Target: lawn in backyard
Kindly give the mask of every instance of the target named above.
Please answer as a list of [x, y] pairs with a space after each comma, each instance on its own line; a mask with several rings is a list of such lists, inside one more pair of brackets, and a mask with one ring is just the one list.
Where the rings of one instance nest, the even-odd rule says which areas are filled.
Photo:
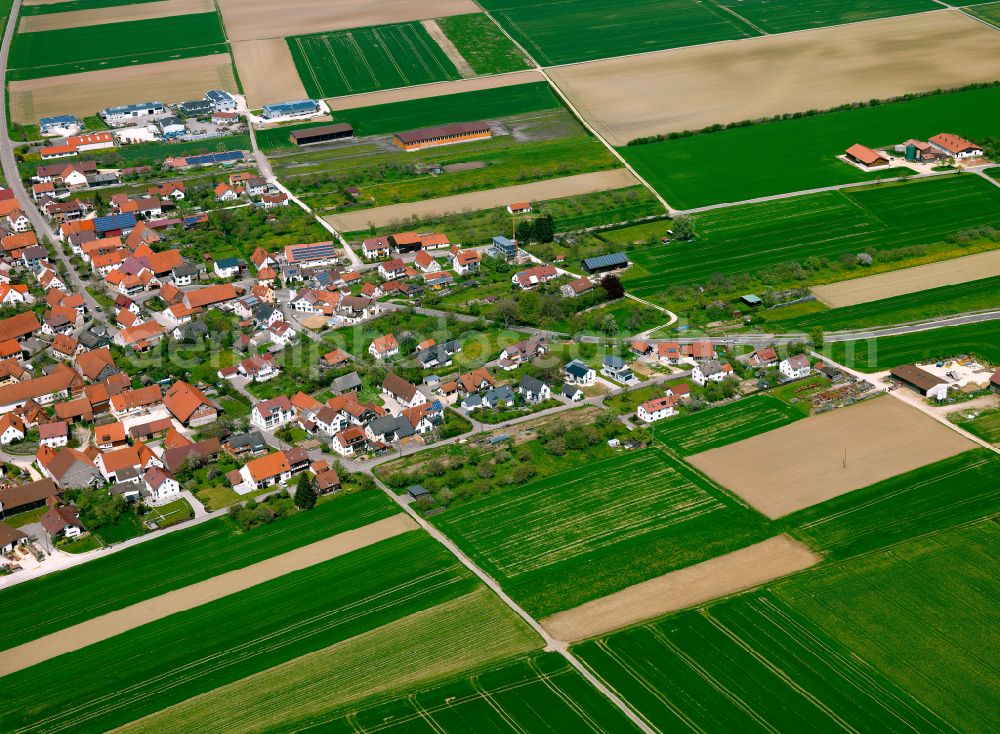
[[684, 457], [732, 443], [787, 425], [805, 416], [784, 402], [770, 395], [755, 395], [710, 409], [666, 419], [653, 425], [654, 437]]
[[[977, 176], [964, 175], [822, 193], [704, 212], [693, 217], [697, 236], [694, 242], [644, 246], [629, 252], [633, 265], [621, 277], [629, 292], [641, 297], [660, 299], [668, 297], [671, 284], [701, 284], [718, 275], [758, 277], [768, 269], [795, 264], [810, 266], [814, 259], [820, 271], [824, 260], [838, 262], [844, 256], [865, 252], [900, 251], [920, 257], [919, 251], [903, 249], [942, 243], [947, 237], [975, 227], [1000, 227], [1000, 189]], [[627, 228], [611, 234], [622, 240], [633, 236]], [[895, 259], [886, 263], [887, 268], [900, 267]]]
[[770, 588], [736, 596], [576, 646], [574, 650], [592, 670], [660, 731], [687, 728], [705, 731], [783, 730], [919, 732], [990, 731], [992, 713], [1000, 703], [995, 685], [1000, 655], [995, 599], [1000, 590], [997, 552], [1000, 530], [994, 522], [984, 522], [924, 537], [843, 562], [823, 565], [772, 584]]
[[898, 169], [864, 172], [836, 158], [857, 142], [870, 147], [892, 146], [912, 138], [925, 139], [946, 129], [973, 140], [1000, 136], [1000, 85], [986, 88], [942, 94], [874, 106], [760, 124], [619, 148], [619, 152], [674, 208], [685, 209], [846, 183], [903, 175]]
[[[493, 119], [560, 107], [560, 103], [545, 81], [525, 84], [404, 101], [347, 110], [334, 113], [335, 120], [352, 123], [356, 136], [382, 135], [455, 122], [471, 122], [483, 119]], [[259, 147], [266, 149], [293, 148], [288, 136], [291, 131], [329, 123], [314, 123], [290, 126], [281, 126], [256, 132]]]
[[485, 0], [481, 4], [541, 65], [547, 66], [755, 36], [761, 35], [748, 24], [714, 3], [691, 0], [567, 0], [555, 3], [538, 0]]
[[945, 359], [962, 355], [973, 355], [992, 364], [1000, 364], [1000, 319], [976, 323], [938, 328], [900, 335], [846, 342], [831, 342], [823, 349], [836, 362], [855, 369], [871, 372], [889, 369], [903, 364]]
[[855, 305], [830, 309], [818, 304], [814, 312], [801, 315], [785, 314], [783, 308], [762, 312], [771, 329], [790, 331], [806, 331], [816, 328], [831, 331], [872, 327], [932, 319], [936, 317], [993, 308], [1000, 302], [1000, 276], [954, 284]]
[[767, 521], [710, 484], [694, 470], [655, 448], [618, 455], [461, 505], [432, 517], [434, 522], [531, 613], [540, 618], [631, 585], [764, 539], [770, 533]]
[[[352, 669], [337, 670], [351, 658], [351, 648], [381, 645], [383, 655], [393, 647], [428, 644], [423, 638], [435, 636], [419, 624], [392, 629], [411, 614], [433, 610], [417, 617], [435, 618], [435, 608], [452, 608], [455, 623], [442, 625], [436, 641], [496, 634], [467, 656], [487, 662], [539, 646], [541, 640], [443, 548], [420, 530], [401, 534], [156, 621], [32, 667], [33, 678], [40, 682], [71, 674], [78, 684], [58, 694], [46, 686], [26, 687], [8, 699], [0, 723], [7, 732], [26, 726], [26, 731], [105, 731], [157, 712], [159, 721], [133, 725], [138, 731], [156, 725], [155, 731], [170, 731], [170, 720], [183, 713], [189, 700], [227, 686], [250, 684], [248, 677], [267, 670], [270, 684], [287, 683], [282, 666], [305, 669], [323, 660], [326, 675], [291, 676], [300, 686], [303, 680], [317, 681], [338, 696], [357, 681], [334, 683]], [[391, 677], [398, 667], [384, 667], [385, 656], [367, 658], [368, 669], [355, 654], [353, 672], [360, 680], [380, 669], [384, 687], [396, 685]], [[278, 715], [289, 716], [289, 707], [279, 706], [261, 690], [254, 698]], [[206, 724], [206, 730], [236, 730], [226, 723], [219, 728]], [[241, 698], [245, 716], [254, 706]], [[405, 657], [397, 658], [404, 670], [412, 664]], [[104, 671], [99, 677], [85, 674], [95, 668]], [[476, 613], [483, 615], [482, 626], [476, 621]], [[417, 635], [407, 640], [406, 631]]]
[[458, 71], [439, 45], [419, 22], [411, 22], [340, 30], [291, 37], [286, 40], [300, 77], [309, 96], [316, 98], [333, 97], [461, 78]]
[[530, 65], [519, 50], [487, 15], [480, 13], [442, 17], [436, 21], [441, 29], [476, 73], [480, 75], [505, 73], [527, 69]]
[[165, 61], [174, 59], [228, 53], [225, 35], [219, 15], [214, 12], [181, 15], [159, 18], [19, 34], [15, 35], [10, 54], [8, 80], [21, 80]]
[[7, 626], [0, 633], [0, 649], [7, 649], [97, 616], [237, 568], [241, 568], [341, 532], [365, 525], [396, 513], [394, 507], [382, 493], [374, 491], [342, 496], [312, 509], [242, 533], [228, 517], [210, 520], [186, 529], [176, 531], [66, 570], [13, 586], [5, 591], [0, 602], [0, 608], [23, 616], [21, 624]]

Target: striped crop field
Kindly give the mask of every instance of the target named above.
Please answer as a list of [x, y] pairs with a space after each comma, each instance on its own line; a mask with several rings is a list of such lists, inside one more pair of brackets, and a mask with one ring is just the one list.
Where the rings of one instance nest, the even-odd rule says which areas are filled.
[[296, 36], [286, 39], [300, 77], [309, 95], [316, 98], [331, 97], [461, 78], [456, 67], [420, 23], [400, 23]]
[[768, 33], [777, 33], [856, 22], [913, 13], [939, 10], [942, 6], [932, 0], [718, 0], [719, 4], [732, 10], [751, 23]]
[[574, 650], [592, 670], [659, 731], [843, 731], [922, 732], [990, 731], [1000, 697], [994, 684], [1000, 671], [1000, 638], [993, 633], [998, 622], [995, 601], [1000, 590], [997, 552], [1000, 530], [994, 522], [983, 522], [927, 536], [843, 562], [823, 565], [772, 584], [771, 588], [730, 598], [576, 646]]
[[661, 421], [654, 426], [654, 437], [684, 456], [733, 443], [778, 428], [805, 416], [777, 398], [769, 395], [755, 395], [738, 401], [707, 410]]
[[1000, 189], [978, 176], [961, 175], [821, 193], [757, 204], [718, 209], [695, 215], [696, 241], [652, 246], [629, 253], [634, 264], [622, 277], [630, 293], [655, 300], [674, 284], [704, 284], [713, 274], [754, 274], [779, 265], [799, 264], [812, 257], [832, 260], [870, 250], [883, 251], [942, 242], [949, 236], [971, 228], [986, 226], [1000, 227]]
[[314, 727], [325, 732], [381, 732], [388, 734], [464, 734], [468, 732], [633, 732], [637, 730], [621, 711], [587, 682], [563, 657], [555, 653], [545, 653], [455, 680], [384, 703], [350, 711], [330, 718], [316, 718]]
[[945, 359], [965, 355], [973, 355], [992, 364], [1000, 363], [1000, 319], [976, 323], [946, 327], [893, 336], [846, 342], [834, 342], [828, 345], [826, 350], [836, 362], [862, 371], [877, 371], [889, 369], [902, 364]]
[[164, 710], [119, 729], [122, 733], [187, 734], [193, 731], [224, 731], [228, 734], [252, 734], [276, 731], [300, 731], [327, 719], [332, 712], [373, 696], [407, 692], [420, 682], [448, 677], [487, 666], [538, 649], [542, 640], [493, 593], [481, 585], [473, 591], [295, 659]]
[[[333, 645], [343, 644], [412, 616], [479, 594], [483, 587], [446, 551], [421, 531], [412, 531], [165, 618], [39, 664], [27, 670], [38, 686], [18, 686], [8, 697], [0, 718], [0, 730], [7, 732], [105, 731], [176, 706], [219, 688], [234, 685], [274, 666], [293, 665]], [[496, 622], [496, 640], [486, 653], [487, 662], [507, 644], [512, 655], [533, 647], [535, 636], [490, 593], [472, 605]], [[442, 626], [438, 638], [472, 633], [450, 623]], [[66, 675], [75, 681], [72, 687], [56, 685]], [[215, 730], [233, 731], [227, 726]]]
[[768, 524], [760, 515], [737, 503], [689, 467], [655, 448], [620, 455], [466, 504], [434, 517], [433, 521], [530, 610], [541, 616], [577, 605], [625, 587], [763, 539], [768, 533]]
[[996, 445], [1000, 445], [1000, 409], [990, 409], [986, 410], [976, 409], [961, 410], [960, 408], [948, 416], [950, 421], [982, 439]]

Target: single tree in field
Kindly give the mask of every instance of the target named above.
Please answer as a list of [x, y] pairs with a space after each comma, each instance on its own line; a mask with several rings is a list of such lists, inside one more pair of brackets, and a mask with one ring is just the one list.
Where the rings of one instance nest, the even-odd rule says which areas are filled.
[[294, 503], [297, 508], [307, 510], [315, 506], [317, 499], [315, 492], [310, 481], [306, 474], [301, 474], [297, 482], [294, 498]]
[[620, 278], [617, 275], [609, 274], [603, 277], [601, 281], [601, 286], [605, 291], [609, 300], [615, 300], [624, 297], [625, 290]]
[[684, 241], [691, 239], [694, 235], [694, 228], [692, 219], [686, 215], [680, 215], [671, 220], [671, 228], [673, 231], [673, 238]]

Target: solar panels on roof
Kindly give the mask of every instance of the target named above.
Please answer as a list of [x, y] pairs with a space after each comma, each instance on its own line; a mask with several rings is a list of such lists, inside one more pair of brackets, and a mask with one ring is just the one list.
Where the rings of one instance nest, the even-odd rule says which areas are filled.
[[337, 256], [337, 252], [336, 247], [333, 242], [321, 242], [317, 243], [305, 244], [286, 247], [285, 254], [289, 263], [300, 262], [322, 259], [333, 258]]
[[137, 221], [134, 213], [124, 213], [94, 218], [94, 228], [96, 232], [100, 233], [129, 228], [135, 228]]
[[243, 151], [227, 151], [229, 152], [215, 153], [186, 157], [186, 161], [188, 165], [208, 165], [243, 160], [244, 156]]
[[594, 272], [602, 270], [606, 270], [615, 269], [627, 266], [629, 262], [627, 255], [623, 253], [614, 253], [596, 257], [584, 259], [582, 263], [584, 270], [588, 272]]

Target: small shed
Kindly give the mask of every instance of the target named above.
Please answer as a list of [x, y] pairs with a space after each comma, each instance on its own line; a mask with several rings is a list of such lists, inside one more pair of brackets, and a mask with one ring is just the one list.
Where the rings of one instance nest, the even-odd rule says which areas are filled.
[[430, 492], [420, 484], [410, 486], [407, 490], [407, 494], [414, 500], [417, 500], [423, 497], [430, 497]]
[[748, 306], [753, 307], [757, 307], [761, 306], [763, 302], [761, 298], [755, 294], [749, 294], [741, 296], [740, 301]]

